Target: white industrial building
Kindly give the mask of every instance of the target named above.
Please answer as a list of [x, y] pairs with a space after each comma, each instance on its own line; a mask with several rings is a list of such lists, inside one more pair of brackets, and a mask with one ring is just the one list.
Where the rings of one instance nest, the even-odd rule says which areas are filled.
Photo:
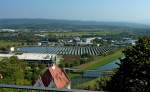
[[24, 53], [19, 55], [11, 54], [0, 54], [0, 57], [8, 57], [8, 58], [12, 56], [15, 56], [19, 59], [28, 61], [34, 63], [46, 63], [50, 62], [50, 61], [55, 63], [58, 64], [60, 60], [60, 56], [59, 56], [56, 54], [44, 54], [40, 53], [42, 54], [38, 53]]

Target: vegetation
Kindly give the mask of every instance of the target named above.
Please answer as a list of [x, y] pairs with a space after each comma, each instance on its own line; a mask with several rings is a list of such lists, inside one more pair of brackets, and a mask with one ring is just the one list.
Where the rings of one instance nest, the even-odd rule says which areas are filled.
[[9, 47], [13, 47], [12, 46], [16, 47], [21, 45], [21, 43], [13, 41], [5, 40], [0, 40], [0, 50], [3, 51], [7, 51], [11, 48]]
[[105, 90], [103, 89], [106, 85], [106, 81], [110, 80], [110, 77], [99, 77], [101, 78], [97, 78], [93, 80], [85, 82], [85, 83], [80, 84], [75, 87], [76, 88], [80, 89], [93, 90], [103, 90], [101, 91]]
[[112, 80], [108, 81], [107, 85], [105, 90], [107, 90], [111, 92], [123, 92], [121, 91], [128, 92], [150, 92], [150, 59], [150, 37], [142, 37], [144, 38], [140, 38], [136, 45], [132, 47], [130, 47], [123, 52], [125, 56], [125, 58], [120, 60], [122, 61], [121, 62], [120, 67], [116, 73], [111, 79]]
[[[67, 62], [61, 61], [60, 66], [63, 67], [70, 67], [76, 68], [81, 70], [77, 72], [80, 72], [91, 69], [96, 69], [96, 68], [107, 64], [119, 58], [123, 57], [122, 50], [123, 49], [118, 49], [120, 50], [117, 50], [108, 54], [109, 55], [97, 56], [90, 56], [86, 54], [82, 55], [81, 57], [82, 57], [80, 61], [71, 62]], [[69, 75], [71, 79], [74, 78], [81, 76], [81, 74], [79, 74], [72, 72], [68, 72]], [[81, 62], [85, 61], [86, 62], [82, 63]], [[71, 66], [69, 65], [71, 64]]]
[[0, 61], [3, 60], [3, 57], [0, 57]]
[[77, 66], [90, 62], [92, 62], [94, 58], [94, 56], [88, 54], [84, 54], [80, 56], [71, 56], [73, 55], [64, 56], [64, 59], [61, 61], [60, 62], [59, 66], [62, 67], [73, 67]]
[[27, 64], [22, 61], [17, 59], [16, 57], [11, 57], [10, 59], [6, 58], [0, 61], [0, 71], [3, 77], [4, 78], [0, 80], [1, 85], [2, 83], [9, 84], [24, 85], [26, 85], [31, 84], [29, 83], [31, 82], [26, 79], [25, 78], [26, 75], [25, 74], [26, 70], [25, 72], [25, 68], [27, 67]]
[[117, 59], [122, 57], [123, 56], [122, 51], [122, 49], [120, 49], [118, 50], [113, 52], [108, 55], [104, 56], [106, 55], [102, 56], [98, 56], [98, 57], [94, 59], [94, 61], [83, 64], [79, 66], [75, 67], [76, 68], [80, 69], [82, 71], [90, 69], [94, 69], [98, 67], [102, 66], [111, 62]]
[[[78, 37], [76, 36], [81, 37], [89, 37], [94, 36], [92, 37], [96, 36], [100, 36], [113, 35], [117, 35], [121, 33], [122, 32], [117, 31], [119, 32], [115, 32], [103, 31], [96, 31], [92, 32], [92, 31], [87, 32], [83, 31], [76, 31], [78, 32], [74, 31], [75, 32], [49, 32], [44, 34], [47, 35], [47, 34], [51, 37], [63, 37], [61, 38], [68, 37]], [[88, 30], [88, 29], [87, 28], [87, 30]]]
[[0, 79], [0, 84], [6, 84], [21, 85], [30, 85], [34, 84], [35, 81], [33, 80], [36, 80], [40, 74], [41, 72], [46, 66], [42, 65], [36, 65], [34, 64], [28, 65], [25, 61], [17, 59], [17, 58], [13, 56], [14, 57], [6, 58], [2, 59], [0, 62], [0, 73], [3, 77], [4, 78]]

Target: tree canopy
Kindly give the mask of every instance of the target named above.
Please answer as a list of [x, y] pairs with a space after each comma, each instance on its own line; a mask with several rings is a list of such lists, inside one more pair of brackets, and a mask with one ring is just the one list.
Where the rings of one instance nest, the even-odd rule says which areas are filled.
[[141, 37], [137, 42], [135, 46], [130, 47], [123, 51], [125, 58], [120, 60], [121, 62], [122, 63], [118, 65], [121, 67], [117, 70], [116, 74], [112, 77], [110, 81], [107, 82], [106, 90], [113, 92], [146, 92], [150, 92], [150, 37]]
[[1, 80], [0, 83], [11, 84], [21, 85], [26, 84], [30, 84], [27, 82], [29, 81], [25, 79], [25, 69], [27, 66], [27, 64], [26, 63], [22, 61], [17, 59], [17, 57], [9, 57], [11, 58], [6, 58], [1, 61], [0, 62], [0, 71], [2, 74], [4, 79]]

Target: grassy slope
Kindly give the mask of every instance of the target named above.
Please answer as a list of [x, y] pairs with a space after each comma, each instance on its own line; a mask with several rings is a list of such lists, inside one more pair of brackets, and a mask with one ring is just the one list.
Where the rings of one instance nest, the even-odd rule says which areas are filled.
[[94, 69], [98, 67], [102, 66], [111, 62], [114, 60], [115, 60], [122, 57], [123, 56], [122, 51], [121, 49], [118, 50], [109, 55], [105, 56], [100, 56], [93, 61], [79, 66], [77, 67], [75, 67], [81, 69], [81, 71], [87, 70], [90, 69]]

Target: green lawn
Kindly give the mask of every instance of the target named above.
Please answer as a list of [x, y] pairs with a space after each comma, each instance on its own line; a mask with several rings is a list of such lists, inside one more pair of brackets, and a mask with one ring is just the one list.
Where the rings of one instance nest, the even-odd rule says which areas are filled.
[[14, 46], [18, 46], [22, 43], [17, 42], [9, 41], [0, 40], [0, 47], [9, 47]]
[[72, 73], [68, 73], [68, 75], [70, 78], [71, 79], [82, 76], [79, 74]]
[[4, 58], [0, 57], [0, 61]]
[[120, 50], [117, 50], [111, 54], [106, 56], [100, 56], [96, 58], [95, 59], [94, 61], [84, 64], [81, 65], [76, 67], [76, 68], [81, 69], [81, 71], [92, 69], [96, 69], [98, 67], [102, 66], [111, 62], [119, 58], [123, 57], [122, 49], [118, 49]]
[[92, 80], [81, 84], [75, 86], [75, 88], [82, 89], [87, 88], [89, 85], [90, 87], [95, 85], [97, 83], [95, 82], [99, 80], [99, 78], [96, 78]]
[[[102, 77], [100, 78], [96, 78], [90, 81], [84, 82], [86, 83], [82, 83], [80, 84], [75, 86], [74, 88], [81, 89], [85, 89], [89, 88], [91, 90], [95, 90], [97, 86], [98, 87], [105, 85], [106, 84], [104, 83], [104, 82], [108, 80], [110, 80], [110, 77]], [[101, 84], [103, 85], [97, 85], [100, 83], [97, 83], [101, 81], [103, 83], [105, 84]]]

